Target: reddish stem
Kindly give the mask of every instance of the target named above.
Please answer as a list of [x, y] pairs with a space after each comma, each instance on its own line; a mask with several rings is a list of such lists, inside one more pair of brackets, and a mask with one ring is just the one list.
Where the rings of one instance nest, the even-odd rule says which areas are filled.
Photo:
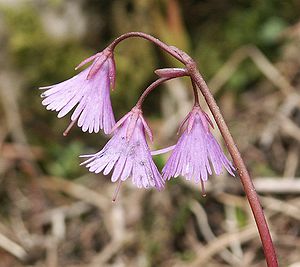
[[262, 243], [264, 252], [266, 259], [268, 267], [277, 267], [278, 265], [277, 259], [271, 236], [269, 230], [260, 202], [253, 183], [244, 162], [228, 128], [217, 104], [207, 85], [198, 70], [195, 62], [191, 60], [186, 65], [192, 79], [201, 91], [213, 115], [223, 137], [226, 145], [239, 175], [255, 219]]
[[184, 61], [180, 55], [171, 47], [164, 43], [158, 39], [152, 36], [145, 33], [139, 32], [129, 32], [120, 36], [113, 41], [109, 46], [109, 48], [113, 51], [117, 44], [124, 40], [128, 38], [135, 37], [142, 38], [147, 40], [155, 44], [169, 54], [174, 57], [181, 62], [184, 63]]
[[72, 120], [66, 129], [63, 133], [63, 136], [67, 136], [71, 129], [74, 125], [76, 122], [76, 120], [73, 121]]
[[[169, 46], [157, 39], [147, 34], [139, 32], [130, 32], [122, 35], [113, 41], [109, 47], [113, 50], [119, 42], [130, 37], [140, 37], [149, 40], [177, 59], [185, 65], [192, 80], [195, 93], [195, 85], [200, 89], [213, 115], [223, 137], [225, 141], [225, 143], [232, 158], [239, 175], [256, 222], [260, 236], [268, 267], [278, 267], [277, 258], [267, 223], [256, 191], [244, 162], [226, 124], [224, 119], [216, 102], [207, 85], [198, 70], [195, 62], [184, 52], [177, 48]], [[170, 78], [160, 78], [148, 87], [138, 101], [138, 105], [141, 105], [146, 95], [161, 83], [169, 79]]]
[[[160, 78], [155, 81], [146, 88], [138, 100], [136, 106], [137, 108], [141, 109], [142, 104], [149, 93], [157, 87], [163, 83], [169, 80], [176, 78], [182, 77], [188, 75], [185, 73], [178, 73], [174, 72], [169, 74], [174, 76], [162, 77]], [[193, 89], [195, 97], [195, 102], [198, 103], [197, 92], [195, 87], [193, 87]]]
[[174, 77], [169, 77], [165, 78], [160, 78], [155, 81], [146, 88], [138, 100], [136, 106], [137, 108], [141, 109], [142, 104], [144, 101], [147, 95], [158, 86], [163, 83], [171, 79], [176, 78]]

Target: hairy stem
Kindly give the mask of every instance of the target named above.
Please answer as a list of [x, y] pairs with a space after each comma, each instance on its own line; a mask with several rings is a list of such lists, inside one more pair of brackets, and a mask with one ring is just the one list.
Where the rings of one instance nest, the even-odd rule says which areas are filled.
[[[137, 108], [141, 108], [142, 104], [149, 93], [157, 87], [163, 83], [169, 80], [181, 77], [188, 75], [187, 74], [183, 72], [179, 73], [174, 72], [169, 74], [174, 76], [164, 77], [162, 77], [158, 79], [148, 86], [144, 91], [138, 100], [136, 106]], [[193, 88], [195, 99], [195, 103], [199, 103], [198, 99], [197, 90], [197, 89], [194, 85]]]
[[262, 242], [263, 248], [267, 263], [268, 267], [277, 267], [278, 265], [277, 259], [271, 236], [269, 230], [259, 199], [252, 181], [244, 162], [228, 128], [217, 104], [207, 85], [198, 70], [195, 63], [191, 61], [187, 63], [187, 68], [189, 71], [191, 78], [199, 88], [203, 95], [213, 115], [223, 137], [226, 145], [239, 175], [245, 192], [254, 216], [260, 236]]
[[136, 107], [140, 109], [147, 95], [158, 86], [163, 83], [171, 79], [175, 78], [177, 77], [167, 77], [165, 78], [160, 78], [152, 83], [152, 84], [147, 87], [142, 94], [138, 100]]
[[[257, 194], [244, 162], [236, 145], [233, 139], [217, 104], [207, 85], [198, 70], [195, 62], [186, 53], [175, 47], [169, 46], [150, 35], [140, 32], [130, 32], [122, 35], [113, 41], [109, 47], [113, 51], [117, 44], [126, 39], [132, 37], [138, 37], [143, 38], [153, 43], [165, 51], [185, 65], [191, 78], [195, 96], [195, 101], [198, 101], [198, 97], [195, 93], [195, 85], [200, 89], [213, 115], [227, 146], [239, 175], [246, 195], [255, 219], [260, 236], [268, 267], [278, 267], [277, 258], [267, 223]], [[156, 86], [172, 78], [160, 78], [147, 88], [142, 95], [137, 104], [140, 107], [145, 98]]]
[[169, 54], [174, 57], [181, 62], [184, 63], [184, 61], [180, 55], [171, 47], [164, 43], [158, 39], [152, 36], [145, 33], [139, 32], [129, 32], [120, 36], [113, 41], [109, 46], [109, 47], [112, 51], [115, 49], [116, 45], [120, 43], [122, 41], [128, 38], [135, 37], [142, 38], [147, 40], [155, 44], [163, 50], [167, 52]]

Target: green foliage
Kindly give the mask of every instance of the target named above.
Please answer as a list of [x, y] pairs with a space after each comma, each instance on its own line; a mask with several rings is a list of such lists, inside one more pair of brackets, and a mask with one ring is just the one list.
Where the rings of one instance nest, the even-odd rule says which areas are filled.
[[253, 169], [255, 170], [256, 175], [264, 177], [264, 176], [269, 177], [275, 177], [277, 176], [275, 171], [271, 168], [273, 167], [267, 165], [267, 163], [261, 162], [257, 162], [256, 161], [255, 166]]
[[190, 217], [191, 212], [189, 206], [187, 205], [183, 205], [179, 206], [175, 217], [173, 221], [173, 229], [174, 233], [179, 234], [180, 234], [186, 229], [187, 221]]
[[146, 87], [151, 83], [147, 84], [149, 80], [153, 80], [154, 76], [153, 72], [157, 65], [155, 61], [155, 57], [153, 54], [153, 47], [148, 43], [142, 40], [138, 40], [132, 39], [133, 45], [130, 42], [122, 44], [116, 52], [116, 64], [118, 71], [117, 76], [117, 80], [116, 89], [112, 95], [114, 103], [118, 103], [116, 106], [118, 111], [122, 113], [126, 112], [133, 107], [139, 96]]
[[148, 240], [147, 245], [147, 257], [149, 262], [149, 266], [153, 266], [153, 259], [157, 258], [157, 257], [161, 250], [161, 246], [158, 241], [154, 240]]
[[[297, 2], [292, 0], [284, 1], [257, 1], [241, 1], [234, 4], [225, 3], [222, 10], [217, 6], [211, 6], [211, 16], [205, 17], [200, 25], [198, 34], [194, 35], [195, 49], [195, 56], [199, 63], [201, 70], [206, 78], [211, 78], [236, 49], [244, 45], [252, 44], [258, 46], [271, 60], [275, 59], [278, 54], [280, 41], [279, 37], [281, 33], [290, 22], [297, 20], [298, 15], [295, 11], [297, 8]], [[244, 64], [233, 76], [227, 88], [239, 93], [247, 89], [253, 82], [261, 77], [259, 73], [252, 64]]]
[[84, 168], [79, 166], [80, 160], [78, 156], [83, 153], [84, 149], [82, 143], [76, 142], [77, 141], [72, 141], [62, 149], [61, 144], [54, 143], [49, 146], [48, 150], [49, 154], [49, 158], [45, 167], [48, 174], [55, 176], [69, 178], [71, 179], [78, 176], [81, 173], [85, 173]]
[[161, 170], [165, 164], [165, 159], [163, 155], [157, 155], [153, 157], [155, 163], [159, 170]]
[[177, 253], [178, 257], [183, 261], [188, 262], [192, 261], [195, 257], [196, 256], [195, 252], [190, 250], [187, 250], [181, 253]]
[[248, 59], [241, 63], [239, 67], [234, 74], [228, 81], [228, 83], [226, 87], [226, 89], [233, 91], [237, 93], [242, 93], [242, 92], [247, 90], [251, 84], [256, 82], [259, 78], [263, 76], [259, 69], [255, 65], [252, 60]]
[[[36, 161], [47, 175], [73, 179], [88, 171], [79, 165], [81, 161], [78, 155], [99, 150], [107, 139], [100, 134], [84, 134], [76, 127], [68, 138], [62, 138], [61, 131], [69, 123], [69, 116], [58, 121], [54, 112], [46, 112], [41, 103], [37, 87], [57, 83], [79, 73], [73, 69], [81, 60], [105, 47], [114, 38], [125, 31], [140, 30], [153, 34], [171, 45], [175, 45], [191, 54], [199, 64], [202, 73], [207, 81], [212, 77], [236, 49], [244, 45], [253, 44], [265, 53], [270, 60], [276, 62], [280, 52], [282, 39], [280, 35], [287, 25], [291, 25], [299, 19], [299, 0], [209, 1], [139, 1], [135, 0], [121, 1], [107, 1], [91, 0], [74, 2], [82, 2], [82, 13], [88, 21], [86, 35], [80, 40], [71, 37], [60, 39], [53, 38], [46, 30], [43, 24], [43, 10], [50, 9], [60, 10], [67, 1], [59, 0], [51, 0], [35, 5], [38, 1], [23, 1], [27, 3], [8, 7], [0, 6], [0, 10], [6, 28], [4, 49], [8, 54], [9, 67], [14, 68], [25, 82], [19, 95], [21, 114], [25, 132], [30, 144], [41, 147], [44, 153]], [[165, 192], [153, 199], [154, 191], [146, 192], [142, 202], [131, 204], [124, 198], [124, 207], [128, 206], [131, 210], [142, 205], [139, 223], [131, 219], [126, 223], [126, 230], [132, 227], [137, 239], [133, 245], [125, 246], [130, 254], [145, 253], [149, 266], [165, 266], [164, 259], [168, 262], [176, 257], [183, 261], [191, 261], [195, 256], [190, 243], [186, 245], [188, 234], [192, 233], [189, 225], [195, 226], [188, 203], [191, 199], [203, 202], [214, 202], [213, 198], [203, 198], [199, 190], [192, 191], [181, 178], [172, 179], [167, 183]], [[155, 78], [153, 70], [160, 67], [182, 66], [177, 62], [171, 60], [145, 40], [131, 39], [118, 46], [115, 56], [117, 68], [117, 84], [112, 96], [116, 117], [119, 118], [133, 106], [140, 94]], [[232, 95], [238, 96], [258, 83], [262, 77], [261, 73], [250, 60], [245, 60], [229, 81], [225, 89], [233, 91]], [[66, 256], [65, 262], [84, 258], [84, 246], [88, 247], [87, 260], [96, 255], [90, 245], [80, 239], [71, 251], [60, 253], [59, 257]], [[8, 186], [2, 181], [0, 196], [1, 216], [9, 217], [10, 204], [19, 205], [3, 189], [19, 194], [12, 186]], [[205, 207], [214, 231], [220, 234], [224, 222], [220, 211], [223, 206], [220, 203]], [[159, 121], [160, 89], [146, 100], [145, 115]], [[251, 168], [256, 176], [275, 176], [275, 172], [267, 162], [250, 163]], [[235, 211], [239, 227], [247, 226], [249, 215], [242, 209], [237, 207]], [[21, 182], [27, 183], [23, 173], [13, 165], [20, 160], [11, 159], [7, 165]], [[178, 3], [182, 17], [174, 12], [168, 15], [168, 4]], [[160, 171], [165, 163], [165, 156], [155, 156], [154, 159]], [[75, 223], [75, 230], [83, 229], [82, 225]], [[60, 246], [69, 246], [67, 237]], [[4, 173], [3, 177], [8, 177], [7, 181], [15, 181]], [[95, 227], [106, 228], [97, 222]], [[54, 206], [62, 204], [60, 198]], [[93, 235], [93, 239], [106, 239]], [[90, 229], [83, 234], [90, 236]], [[222, 97], [223, 91], [219, 91], [218, 97]], [[239, 112], [240, 105], [233, 112]], [[104, 217], [101, 210], [100, 220]], [[111, 186], [106, 183], [105, 188]]]
[[[184, 10], [184, 4], [182, 4], [182, 11], [186, 25], [190, 25], [189, 31], [194, 33], [189, 35], [185, 27], [173, 28], [165, 18], [166, 4], [155, 5], [151, 2], [143, 4], [143, 11], [137, 3], [131, 2], [130, 14], [134, 22], [150, 29], [154, 25], [159, 26], [158, 32], [172, 43], [172, 39], [187, 49], [191, 49], [195, 56], [206, 79], [212, 77], [233, 52], [239, 47], [250, 43], [256, 45], [261, 49], [271, 58], [277, 56], [279, 35], [284, 28], [297, 18], [296, 2], [291, 0], [285, 1], [257, 1], [247, 2], [238, 1], [233, 4], [224, 3], [222, 8], [211, 4], [207, 14], [199, 17], [196, 25], [190, 24], [195, 18], [189, 14], [196, 12], [200, 14], [204, 3], [200, 2], [196, 5], [194, 10], [188, 9]], [[95, 16], [99, 16], [98, 20], [107, 20], [112, 27], [110, 31], [103, 29], [100, 34], [101, 41], [97, 33], [93, 34], [93, 38], [81, 41], [70, 39], [57, 40], [50, 36], [43, 27], [43, 19], [40, 7], [30, 2], [22, 5], [17, 8], [0, 6], [0, 11], [3, 15], [7, 27], [8, 37], [8, 51], [15, 67], [21, 72], [25, 79], [27, 91], [23, 96], [24, 102], [20, 104], [26, 111], [29, 123], [33, 123], [42, 110], [38, 93], [30, 88], [56, 83], [75, 75], [74, 67], [84, 58], [103, 48], [109, 40], [118, 35], [121, 30], [125, 29], [132, 30], [132, 21], [125, 21], [128, 14], [126, 4], [113, 4], [108, 1], [105, 10], [106, 14], [102, 13], [104, 2], [88, 1], [86, 10]], [[117, 80], [116, 90], [112, 94], [113, 103], [117, 119], [132, 107], [140, 94], [151, 82], [154, 78], [153, 70], [158, 67], [165, 66], [168, 61], [150, 44], [143, 40], [133, 39], [122, 43], [116, 50]], [[251, 61], [247, 59], [239, 68], [229, 81], [225, 90], [231, 90], [238, 94], [248, 89], [263, 76]], [[72, 166], [68, 153], [62, 152], [62, 148], [57, 145], [53, 145], [54, 141], [45, 145], [45, 149], [50, 151], [50, 157], [60, 156], [65, 164], [59, 163], [48, 166], [47, 170], [56, 175], [67, 176], [75, 175], [81, 173], [74, 162]], [[156, 112], [153, 119], [158, 119], [158, 110], [158, 104], [154, 104], [160, 95], [155, 93], [147, 99], [146, 114], [151, 116]], [[58, 0], [51, 0], [48, 7], [56, 9], [64, 5], [64, 1]], [[56, 116], [52, 113], [44, 113], [41, 118], [53, 124]], [[164, 166], [164, 158], [156, 155], [155, 160], [160, 169]], [[71, 151], [76, 155], [84, 152], [72, 144]], [[148, 9], [152, 11], [145, 17], [143, 12]], [[121, 16], [111, 16], [110, 9], [114, 9], [113, 13]], [[56, 133], [55, 140], [60, 140], [60, 133]], [[180, 32], [180, 36], [172, 37], [176, 31]], [[64, 127], [66, 120], [57, 125]], [[175, 179], [170, 184], [177, 184], [179, 180]], [[30, 110], [35, 114], [34, 118], [30, 117]], [[32, 135], [32, 141], [36, 142], [37, 137]], [[150, 21], [148, 16], [152, 16], [154, 21]], [[90, 137], [94, 141], [97, 137]]]
[[282, 18], [278, 17], [272, 17], [268, 19], [262, 26], [259, 33], [259, 38], [261, 42], [267, 45], [269, 44], [271, 45], [277, 42], [278, 38], [279, 38], [280, 34], [287, 25], [287, 24]]
[[245, 227], [248, 223], [247, 218], [248, 218], [248, 214], [245, 213], [244, 209], [237, 207], [236, 208], [236, 216], [238, 224], [239, 227], [241, 228]]
[[71, 40], [60, 42], [52, 39], [43, 29], [42, 22], [37, 9], [33, 6], [29, 5], [24, 6], [18, 9], [6, 8], [2, 8], [3, 13], [9, 30], [9, 47], [11, 55], [16, 67], [18, 67], [26, 77], [27, 82], [30, 83], [50, 84], [59, 80], [65, 79], [69, 76], [74, 75], [74, 67], [86, 56], [92, 52], [87, 53], [79, 44]]

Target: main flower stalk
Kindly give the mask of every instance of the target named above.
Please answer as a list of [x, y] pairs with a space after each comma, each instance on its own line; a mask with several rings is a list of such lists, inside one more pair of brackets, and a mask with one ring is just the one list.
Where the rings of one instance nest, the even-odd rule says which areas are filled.
[[196, 64], [189, 64], [188, 68], [191, 77], [195, 83], [199, 88], [205, 99], [213, 115], [224, 140], [227, 148], [233, 160], [236, 169], [241, 179], [242, 184], [253, 214], [255, 219], [262, 243], [268, 267], [277, 267], [278, 263], [274, 247], [270, 233], [263, 210], [262, 209], [260, 202], [253, 183], [245, 164], [237, 147], [230, 132], [226, 123], [215, 100], [208, 87], [201, 75], [197, 69]]
[[254, 216], [261, 240], [268, 267], [278, 267], [278, 262], [274, 247], [270, 233], [259, 199], [252, 181], [245, 164], [229, 130], [220, 110], [213, 96], [198, 69], [196, 64], [189, 55], [175, 47], [167, 45], [161, 41], [147, 34], [139, 32], [130, 32], [122, 35], [113, 41], [110, 47], [113, 51], [117, 44], [126, 39], [132, 37], [138, 37], [143, 38], [155, 44], [169, 54], [184, 64], [191, 79], [194, 87], [196, 85], [200, 90], [205, 99], [223, 137], [227, 148], [232, 158], [237, 171], [239, 175], [247, 198]]
[[[166, 181], [179, 175], [188, 180], [192, 180], [203, 185], [212, 171], [212, 165], [216, 176], [220, 174], [224, 168], [233, 176], [235, 167], [239, 175], [257, 225], [268, 267], [278, 267], [276, 255], [267, 223], [252, 181], [243, 160], [214, 98], [197, 68], [196, 64], [190, 56], [176, 47], [168, 45], [150, 35], [139, 32], [130, 32], [122, 35], [116, 39], [102, 51], [97, 53], [82, 61], [76, 68], [81, 68], [90, 62], [90, 65], [73, 77], [61, 83], [39, 88], [45, 91], [40, 95], [44, 98], [42, 103], [49, 110], [57, 111], [60, 118], [71, 112], [71, 121], [64, 133], [65, 136], [75, 123], [85, 131], [98, 133], [102, 129], [106, 134], [113, 133], [112, 137], [105, 147], [95, 154], [81, 156], [89, 158], [82, 163], [92, 172], [108, 174], [113, 170], [111, 180], [118, 183], [113, 199], [115, 200], [123, 182], [129, 178], [139, 188], [154, 188], [162, 190]], [[132, 110], [124, 116], [116, 123], [110, 98], [110, 90], [115, 89], [116, 67], [114, 59], [114, 50], [119, 43], [131, 37], [137, 37], [145, 39], [153, 43], [185, 65], [185, 68], [171, 68], [159, 69], [154, 72], [160, 77], [147, 87]], [[195, 102], [192, 110], [181, 123], [181, 136], [176, 145], [154, 152], [150, 151], [146, 136], [152, 141], [153, 137], [151, 130], [142, 114], [142, 104], [149, 93], [162, 83], [174, 78], [182, 77], [189, 76], [192, 84]], [[210, 131], [213, 126], [208, 115], [200, 107], [198, 93], [199, 89], [204, 97], [218, 126], [233, 160], [234, 166], [227, 158]], [[159, 172], [152, 158], [153, 155], [172, 150], [173, 151], [163, 170], [163, 175]]]

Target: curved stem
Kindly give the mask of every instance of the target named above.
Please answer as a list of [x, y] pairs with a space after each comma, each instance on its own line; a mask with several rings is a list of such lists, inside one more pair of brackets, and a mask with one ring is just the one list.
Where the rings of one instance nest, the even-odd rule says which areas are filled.
[[140, 97], [137, 102], [136, 107], [140, 109], [147, 95], [154, 89], [161, 84], [169, 80], [178, 77], [167, 77], [165, 78], [160, 78], [147, 87], [144, 91]]
[[139, 32], [129, 32], [120, 36], [113, 41], [109, 46], [109, 48], [113, 51], [115, 48], [117, 44], [126, 39], [132, 37], [137, 37], [145, 39], [153, 43], [174, 57], [181, 62], [184, 63], [184, 61], [182, 57], [171, 47], [164, 43], [158, 39], [152, 36], [145, 33]]
[[[278, 267], [277, 258], [267, 223], [253, 183], [238, 149], [231, 135], [222, 115], [216, 102], [207, 85], [198, 70], [195, 62], [184, 52], [177, 48], [169, 46], [162, 42], [160, 40], [142, 32], [130, 32], [122, 35], [113, 41], [109, 47], [113, 51], [117, 44], [126, 39], [132, 37], [140, 37], [152, 42], [181, 62], [185, 64], [191, 78], [195, 95], [195, 85], [200, 89], [213, 115], [227, 146], [229, 153], [230, 153], [241, 180], [246, 195], [253, 213], [260, 236], [268, 267]], [[138, 101], [137, 106], [141, 106], [146, 96], [157, 86], [166, 81], [176, 77], [170, 77], [168, 78], [160, 78], [149, 86], [144, 92]], [[199, 100], [197, 93], [195, 96], [195, 101]]]
[[278, 267], [278, 264], [276, 255], [272, 240], [266, 220], [259, 199], [252, 181], [244, 162], [236, 145], [231, 135], [223, 117], [217, 104], [207, 85], [198, 70], [195, 63], [191, 59], [186, 65], [192, 79], [201, 91], [213, 115], [223, 137], [225, 141], [225, 143], [232, 158], [235, 166], [241, 179], [242, 184], [254, 216], [260, 236], [262, 243], [263, 248], [267, 263], [268, 267]]

